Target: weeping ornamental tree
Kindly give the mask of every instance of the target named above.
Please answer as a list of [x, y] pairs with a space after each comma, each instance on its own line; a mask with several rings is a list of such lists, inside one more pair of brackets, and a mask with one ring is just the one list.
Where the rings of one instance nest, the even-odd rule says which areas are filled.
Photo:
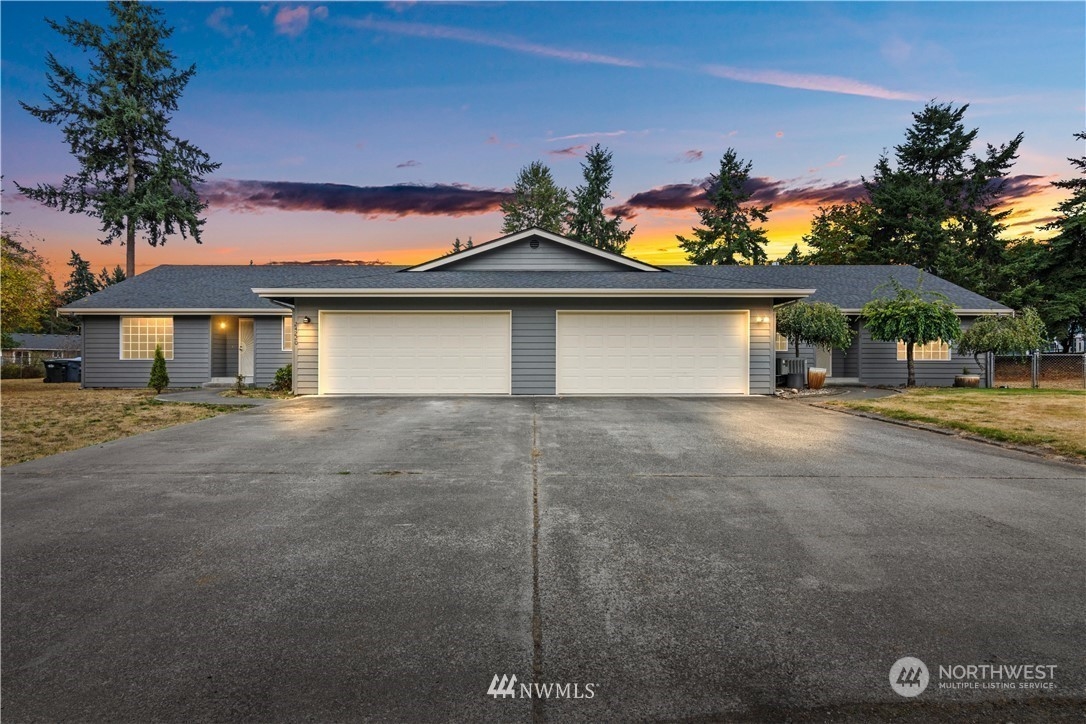
[[922, 290], [922, 279], [918, 279], [917, 289], [906, 288], [892, 278], [888, 284], [895, 293], [895, 297], [879, 297], [865, 304], [860, 312], [873, 340], [892, 342], [903, 341], [906, 347], [907, 375], [907, 387], [915, 386], [914, 346], [940, 340], [951, 345], [961, 336], [960, 322], [951, 304], [943, 294]]
[[195, 145], [174, 135], [168, 127], [183, 91], [195, 73], [195, 65], [182, 70], [175, 69], [175, 55], [163, 45], [173, 32], [161, 20], [162, 11], [137, 2], [110, 2], [111, 25], [107, 29], [86, 20], [49, 21], [50, 26], [75, 47], [85, 52], [89, 61], [86, 73], [60, 63], [51, 52], [46, 56], [48, 91], [43, 106], [20, 105], [42, 122], [60, 126], [80, 171], [65, 177], [61, 185], [16, 186], [26, 196], [54, 208], [100, 218], [104, 245], [121, 238], [127, 246], [126, 275], [135, 276], [135, 239], [140, 231], [152, 247], [165, 243], [167, 237], [177, 232], [199, 243], [205, 205], [194, 188], [220, 166]]
[[1044, 346], [1046, 342], [1046, 330], [1044, 322], [1035, 309], [1026, 307], [1017, 316], [992, 316], [979, 319], [967, 330], [963, 333], [958, 345], [959, 354], [972, 354], [979, 367], [987, 372], [987, 366], [982, 360], [989, 353], [1001, 355], [1025, 355]]
[[800, 301], [778, 308], [776, 316], [777, 332], [788, 339], [795, 349], [795, 357], [800, 357], [800, 345], [805, 344], [826, 349], [847, 349], [853, 341], [847, 318], [836, 306], [825, 302], [808, 303]]

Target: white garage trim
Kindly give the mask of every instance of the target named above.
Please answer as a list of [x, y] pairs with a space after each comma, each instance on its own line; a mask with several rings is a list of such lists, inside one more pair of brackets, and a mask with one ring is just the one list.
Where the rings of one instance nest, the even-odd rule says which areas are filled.
[[[599, 395], [750, 395], [750, 310], [556, 310], [556, 394]], [[570, 325], [563, 326], [563, 320], [587, 323], [573, 333], [595, 335], [592, 322], [596, 323], [600, 335], [607, 334], [619, 338], [616, 346], [600, 345], [601, 355], [595, 370], [573, 368], [574, 361], [583, 362], [583, 356], [573, 357], [574, 350], [583, 350], [583, 340], [580, 347], [569, 348], [571, 342], [564, 338], [571, 332]], [[695, 322], [690, 330], [692, 347], [685, 351], [674, 344], [673, 330], [679, 329], [684, 321]], [[629, 375], [633, 351], [641, 357], [640, 379]], [[643, 334], [625, 324], [643, 324]], [[696, 374], [699, 363], [704, 367], [701, 374]], [[611, 377], [605, 373], [613, 370], [615, 374]], [[717, 328], [713, 318], [722, 323]]]
[[[415, 311], [383, 310], [321, 310], [318, 314], [318, 394], [422, 395], [511, 394], [512, 310], [437, 310]], [[337, 324], [357, 321], [359, 333], [372, 332], [381, 336], [375, 345], [350, 347], [351, 342], [345, 335], [346, 329], [337, 329]], [[355, 376], [351, 372], [351, 362], [333, 359], [339, 344], [355, 358], [353, 365], [367, 369], [367, 373]], [[474, 332], [457, 330], [457, 318], [474, 323]]]

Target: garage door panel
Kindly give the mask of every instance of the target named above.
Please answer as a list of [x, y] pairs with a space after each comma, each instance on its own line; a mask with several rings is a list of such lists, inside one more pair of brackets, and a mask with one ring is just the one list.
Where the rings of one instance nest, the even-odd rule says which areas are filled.
[[746, 394], [748, 390], [748, 319], [745, 313], [723, 312], [559, 312], [557, 323], [557, 394]]
[[359, 312], [355, 313], [322, 313], [320, 328], [320, 390], [322, 394], [508, 394], [510, 375], [510, 316], [508, 312], [462, 313], [438, 313]]

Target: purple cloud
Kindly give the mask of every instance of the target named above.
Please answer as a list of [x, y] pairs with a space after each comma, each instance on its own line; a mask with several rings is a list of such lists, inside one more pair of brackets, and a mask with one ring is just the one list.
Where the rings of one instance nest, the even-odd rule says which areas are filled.
[[548, 155], [557, 156], [576, 156], [580, 154], [580, 152], [588, 148], [587, 144], [579, 144], [564, 148], [547, 151]]
[[422, 165], [421, 162], [412, 159], [396, 165], [396, 168], [410, 168], [420, 166]]
[[241, 212], [258, 212], [264, 210], [299, 211], [322, 211], [357, 214], [369, 217], [422, 215], [427, 216], [459, 216], [480, 214], [496, 211], [511, 194], [506, 191], [478, 188], [457, 184], [436, 184], [430, 185], [410, 184], [369, 187], [324, 183], [242, 180], [225, 180], [205, 183], [199, 192], [212, 208]]

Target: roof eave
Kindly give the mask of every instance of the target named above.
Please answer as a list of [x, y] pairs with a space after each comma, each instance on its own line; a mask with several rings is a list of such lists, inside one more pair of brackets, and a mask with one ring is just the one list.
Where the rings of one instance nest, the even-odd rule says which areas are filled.
[[260, 316], [284, 316], [290, 312], [286, 309], [248, 308], [200, 308], [154, 307], [126, 308], [119, 307], [101, 308], [75, 308], [65, 307], [57, 310], [58, 314], [69, 316], [161, 315], [180, 316], [237, 315]]
[[814, 289], [664, 289], [627, 288], [622, 289], [602, 288], [407, 288], [400, 289], [313, 288], [253, 288], [253, 292], [259, 296], [280, 298], [295, 297], [309, 298], [316, 297], [363, 298], [376, 297], [425, 297], [430, 298], [453, 297], [664, 297], [741, 298], [784, 297], [804, 298], [815, 293]]

